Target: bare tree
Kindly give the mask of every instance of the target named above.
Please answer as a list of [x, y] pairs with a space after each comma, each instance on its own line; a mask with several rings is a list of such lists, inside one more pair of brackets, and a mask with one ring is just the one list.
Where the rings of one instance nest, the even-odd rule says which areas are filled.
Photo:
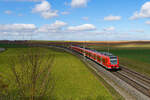
[[30, 48], [22, 53], [17, 55], [17, 56], [12, 59], [11, 64], [11, 70], [15, 79], [16, 84], [15, 85], [16, 89], [18, 89], [19, 93], [18, 95], [21, 97], [27, 97], [31, 100], [34, 100], [38, 98], [43, 98], [41, 97], [47, 96], [48, 97], [52, 91], [54, 87], [54, 79], [51, 74], [51, 67], [53, 66], [54, 58], [55, 58], [54, 54], [51, 54], [45, 51], [45, 52], [39, 48], [35, 47], [37, 48]]
[[7, 95], [8, 83], [7, 85], [4, 81], [4, 79], [3, 74], [2, 76], [0, 72], [0, 100], [1, 100], [1, 96], [3, 96]]

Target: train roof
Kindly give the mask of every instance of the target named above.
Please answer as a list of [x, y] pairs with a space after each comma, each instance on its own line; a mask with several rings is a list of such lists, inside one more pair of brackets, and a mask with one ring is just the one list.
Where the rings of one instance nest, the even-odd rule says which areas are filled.
[[108, 56], [113, 56], [113, 54], [108, 52], [100, 52], [100, 53], [105, 55]]
[[104, 55], [109, 57], [112, 58], [117, 57], [111, 53], [107, 52], [100, 52], [94, 49], [89, 48], [85, 48], [78, 46], [74, 46], [77, 47], [87, 50], [92, 51], [98, 54]]
[[[112, 59], [118, 57], [112, 54], [113, 53], [106, 52], [102, 52], [96, 51], [96, 53], [107, 56], [111, 59], [112, 57]], [[95, 51], [94, 50], [94, 52], [95, 52]]]

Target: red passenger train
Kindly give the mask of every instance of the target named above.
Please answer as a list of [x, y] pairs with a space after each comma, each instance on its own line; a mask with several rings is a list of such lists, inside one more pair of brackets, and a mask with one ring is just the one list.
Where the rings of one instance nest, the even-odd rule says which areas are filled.
[[108, 69], [119, 69], [120, 68], [119, 65], [119, 61], [118, 57], [113, 55], [113, 54], [106, 52], [98, 52], [93, 50], [87, 49], [82, 48], [77, 46], [71, 46], [70, 48], [75, 51], [83, 55], [84, 55], [89, 58], [95, 61], [101, 65]]

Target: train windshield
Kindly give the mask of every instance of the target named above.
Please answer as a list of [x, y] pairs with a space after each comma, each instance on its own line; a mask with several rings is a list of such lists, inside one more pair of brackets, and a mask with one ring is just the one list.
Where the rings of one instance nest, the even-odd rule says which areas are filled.
[[110, 59], [110, 61], [112, 65], [116, 65], [117, 63], [117, 57], [115, 56], [111, 56]]

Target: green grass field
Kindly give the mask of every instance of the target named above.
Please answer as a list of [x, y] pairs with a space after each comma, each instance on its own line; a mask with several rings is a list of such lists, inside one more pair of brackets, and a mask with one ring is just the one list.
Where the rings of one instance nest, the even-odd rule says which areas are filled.
[[[141, 73], [145, 74], [150, 76], [150, 51], [149, 44], [145, 45], [131, 45], [133, 46], [129, 45], [119, 45], [113, 46], [109, 45], [110, 49], [110, 52], [119, 57], [120, 61], [120, 64], [130, 68]], [[107, 49], [108, 46], [90, 46], [90, 47], [95, 49], [99, 51], [108, 51], [108, 47]]]
[[[52, 95], [52, 100], [122, 100], [122, 97], [114, 91], [112, 87], [110, 87], [107, 83], [106, 84], [102, 78], [98, 78], [92, 74], [89, 70], [77, 57], [73, 56], [72, 55], [65, 52], [52, 49], [42, 48], [44, 49], [42, 49], [44, 53], [51, 53], [55, 55], [54, 65], [53, 66], [51, 70], [52, 75], [55, 80], [55, 86], [53, 91], [51, 95]], [[17, 54], [27, 50], [27, 48], [8, 48], [6, 52], [0, 53], [0, 81], [2, 80], [3, 83], [0, 83], [0, 85], [2, 84], [6, 84], [7, 87], [3, 88], [1, 86], [0, 90], [6, 89], [8, 91], [13, 94], [16, 90], [13, 89], [13, 78], [11, 78], [10, 65], [10, 60], [8, 59], [12, 58], [13, 59]], [[9, 80], [9, 81], [7, 80], [8, 78]]]

